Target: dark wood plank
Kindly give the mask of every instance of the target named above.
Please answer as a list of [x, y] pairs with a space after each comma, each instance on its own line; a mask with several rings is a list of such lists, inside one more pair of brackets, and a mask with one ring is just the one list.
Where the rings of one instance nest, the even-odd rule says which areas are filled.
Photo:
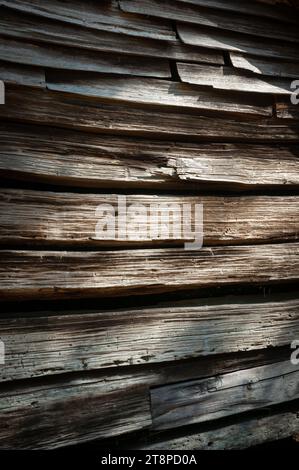
[[[299, 431], [299, 417], [297, 411], [290, 411], [277, 414], [266, 415], [257, 417], [239, 419], [235, 424], [223, 424], [218, 423], [218, 427], [214, 427], [208, 430], [198, 430], [198, 432], [174, 438], [167, 437], [137, 446], [138, 449], [149, 450], [167, 450], [171, 451], [178, 450], [190, 451], [199, 450], [235, 450], [246, 449], [260, 444], [273, 443], [273, 441], [285, 439], [291, 437]], [[134, 447], [136, 451], [136, 444]]]
[[36, 22], [39, 22], [41, 17], [57, 20], [68, 23], [82, 26], [88, 28], [103, 31], [120, 33], [132, 36], [143, 37], [162, 40], [170, 40], [175, 38], [175, 34], [169, 22], [160, 20], [150, 19], [134, 15], [128, 15], [118, 9], [117, 0], [104, 0], [97, 2], [89, 0], [84, 0], [84, 6], [80, 0], [74, 0], [70, 3], [57, 0], [43, 0], [42, 4], [36, 0], [1, 0], [0, 4], [13, 10], [32, 15], [37, 15]]
[[20, 64], [42, 67], [90, 72], [97, 72], [111, 74], [120, 74], [161, 78], [171, 78], [171, 73], [168, 61], [161, 59], [154, 59], [129, 56], [123, 55], [119, 56], [80, 49], [65, 48], [61, 46], [50, 46], [43, 44], [35, 44], [1, 38], [0, 49], [0, 60]]
[[[47, 182], [53, 184], [95, 188], [104, 187], [120, 188], [124, 187], [143, 188], [200, 189], [205, 184], [216, 185], [232, 190], [266, 188], [274, 186], [282, 188], [299, 187], [299, 149], [298, 145], [284, 146], [270, 146], [254, 144], [212, 144], [164, 143], [160, 141], [154, 141], [104, 136], [38, 126], [17, 126], [0, 123], [0, 173], [2, 177], [7, 176], [37, 182]], [[281, 173], [281, 164], [284, 169]]]
[[253, 116], [272, 116], [272, 99], [267, 97], [256, 97], [206, 90], [199, 87], [193, 86], [171, 81], [131, 77], [123, 78], [119, 77], [115, 78], [95, 77], [87, 74], [73, 73], [68, 74], [48, 71], [46, 75], [47, 88], [50, 90], [95, 98], [109, 102], [122, 103], [130, 103], [134, 105], [141, 105], [178, 108], [180, 109], [203, 110], [211, 112], [230, 113], [235, 113]]
[[17, 84], [37, 88], [46, 88], [45, 74], [44, 70], [40, 68], [33, 67], [27, 66], [21, 66], [17, 64], [12, 64], [0, 61], [0, 79], [6, 84]]
[[257, 77], [250, 72], [241, 72], [232, 67], [224, 66], [210, 66], [197, 64], [177, 63], [177, 67], [180, 78], [185, 83], [210, 86], [214, 89], [269, 94], [277, 94], [288, 95], [292, 94], [291, 85], [291, 80], [286, 79], [262, 77]]
[[211, 28], [204, 31], [200, 29], [196, 26], [185, 23], [178, 23], [177, 28], [179, 36], [184, 43], [190, 45], [233, 52], [239, 52], [249, 54], [260, 57], [268, 57], [272, 59], [284, 59], [296, 62], [298, 62], [298, 48], [286, 43], [278, 42], [271, 40], [265, 38], [261, 41], [256, 38], [252, 38], [242, 34], [225, 32]]
[[36, 17], [19, 14], [6, 9], [2, 9], [0, 17], [0, 35], [15, 39], [21, 39], [31, 42], [36, 42], [59, 45], [65, 47], [77, 48], [86, 50], [146, 57], [153, 57], [161, 59], [187, 60], [190, 62], [198, 62], [224, 64], [223, 56], [220, 52], [183, 45], [179, 40], [160, 41], [151, 39], [135, 37], [103, 31], [92, 30], [71, 24], [57, 22], [40, 17]]
[[225, 10], [219, 11], [217, 9], [203, 8], [191, 4], [187, 5], [174, 0], [135, 0], [120, 0], [120, 6], [123, 11], [133, 13], [184, 22], [198, 25], [247, 34], [255, 36], [288, 41], [299, 42], [299, 35], [297, 27], [291, 24], [286, 24], [276, 21], [274, 24], [272, 20], [260, 17], [256, 18], [252, 18], [246, 14], [235, 12], [232, 16], [231, 12]]
[[255, 284], [262, 284], [280, 282], [296, 282], [299, 278], [299, 244], [289, 242], [288, 244], [203, 248], [199, 250], [188, 251], [183, 249], [133, 250], [89, 252], [27, 251], [1, 251], [0, 266], [0, 300], [52, 299], [116, 296], [135, 294], [142, 295], [148, 293], [161, 292], [248, 283]]
[[[289, 9], [281, 8], [280, 9], [280, 5], [275, 4], [275, 8], [272, 7], [253, 0], [244, 2], [237, 0], [179, 0], [180, 3], [185, 3], [192, 4], [198, 6], [217, 9], [231, 12], [232, 13], [236, 12], [256, 16], [260, 18], [263, 17], [268, 18], [273, 20], [284, 21], [288, 23], [296, 23], [296, 19], [294, 17], [293, 11]], [[253, 21], [256, 19], [252, 19]]]
[[139, 136], [171, 140], [227, 142], [237, 141], [248, 142], [299, 142], [299, 123], [279, 120], [243, 120], [240, 116], [236, 119], [221, 118], [220, 116], [200, 116], [182, 112], [174, 106], [175, 113], [169, 112], [170, 106], [166, 112], [149, 109], [111, 105], [95, 101], [91, 104], [89, 100], [73, 95], [64, 95], [60, 93], [45, 91], [38, 93], [38, 89], [33, 92], [28, 88], [21, 88], [14, 89], [7, 87], [6, 92], [6, 106], [0, 106], [0, 118], [6, 122], [11, 120], [19, 122], [83, 130], [94, 133]]
[[299, 335], [299, 300], [293, 299], [271, 297], [267, 299], [258, 297], [230, 297], [232, 298], [205, 299], [189, 302], [179, 302], [155, 308], [151, 308], [111, 311], [56, 311], [54, 316], [48, 312], [36, 312], [33, 318], [0, 319], [1, 340], [5, 343], [5, 363], [0, 370], [0, 381], [9, 381], [39, 376], [142, 364], [151, 364], [226, 353], [246, 351], [290, 344]]
[[185, 425], [213, 420], [247, 411], [261, 408], [299, 398], [298, 382], [299, 378], [299, 366], [292, 365], [290, 360], [278, 363], [222, 375], [202, 380], [186, 382], [156, 388], [151, 391], [151, 407], [153, 418], [153, 429], [167, 429]]
[[[290, 100], [279, 98], [277, 101], [276, 106], [276, 110], [278, 118], [284, 119], [299, 120], [299, 103], [297, 104], [292, 104]], [[297, 85], [297, 89], [298, 90], [294, 91], [294, 97], [297, 102], [297, 100], [299, 101], [299, 89]]]
[[260, 58], [239, 53], [231, 52], [230, 54], [230, 58], [234, 67], [239, 69], [251, 71], [257, 74], [268, 76], [281, 77], [287, 77], [295, 79], [299, 76], [299, 64], [297, 63], [275, 60], [272, 58]]
[[[280, 241], [296, 241], [299, 237], [299, 197], [294, 196], [278, 197], [271, 196], [221, 197], [202, 196], [198, 197], [184, 197], [155, 195], [151, 196], [138, 195], [128, 196], [108, 194], [103, 195], [60, 193], [52, 193], [47, 191], [0, 190], [0, 245], [15, 246], [41, 244], [45, 246], [64, 246], [69, 247], [77, 245], [89, 247], [106, 246], [159, 246], [186, 243], [193, 240], [184, 231], [182, 212], [185, 203], [193, 209], [190, 218], [191, 226], [195, 227], [198, 222], [194, 213], [196, 205], [203, 204], [204, 245], [224, 245], [257, 243]], [[96, 232], [97, 223], [106, 219], [97, 209], [101, 206], [108, 205], [117, 214], [119, 201], [126, 202], [129, 220], [130, 207], [143, 205], [147, 215], [138, 219], [143, 226], [138, 231], [135, 223], [129, 223], [124, 238], [116, 225], [114, 240]], [[162, 229], [160, 218], [164, 214], [164, 221], [169, 223], [168, 230]], [[152, 222], [149, 227], [150, 212], [158, 216], [152, 216]], [[175, 232], [174, 225], [179, 232]]]

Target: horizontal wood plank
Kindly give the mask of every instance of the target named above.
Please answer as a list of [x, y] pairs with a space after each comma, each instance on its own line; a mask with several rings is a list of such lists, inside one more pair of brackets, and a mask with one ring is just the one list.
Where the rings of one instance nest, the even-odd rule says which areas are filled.
[[169, 22], [141, 17], [137, 15], [128, 15], [118, 9], [117, 0], [106, 0], [99, 2], [85, 0], [83, 6], [81, 0], [72, 0], [71, 4], [67, 2], [62, 2], [58, 0], [43, 0], [42, 7], [39, 1], [33, 0], [1, 0], [0, 4], [10, 9], [19, 12], [38, 16], [34, 21], [39, 22], [41, 17], [77, 25], [96, 30], [119, 33], [127, 35], [163, 40], [170, 40], [174, 38], [175, 34]]
[[[225, 197], [214, 197], [206, 196], [196, 197], [158, 196], [147, 196], [141, 195], [127, 196], [112, 194], [103, 195], [60, 193], [44, 191], [14, 190], [0, 190], [0, 244], [7, 246], [27, 244], [31, 245], [40, 244], [44, 246], [73, 246], [77, 245], [89, 247], [106, 246], [160, 246], [172, 244], [180, 244], [193, 241], [183, 228], [183, 208], [185, 203], [191, 208], [190, 219], [193, 232], [198, 222], [195, 216], [195, 206], [202, 204], [203, 210], [204, 246], [257, 243], [280, 241], [294, 241], [299, 238], [299, 197], [294, 196], [280, 197], [269, 196]], [[107, 233], [96, 233], [96, 227], [99, 222], [105, 222], [107, 214], [97, 210], [101, 207], [110, 207], [112, 212], [118, 213], [118, 204], [126, 204], [128, 225], [125, 236], [121, 234], [117, 222], [115, 228], [115, 238], [107, 237]], [[144, 208], [145, 214], [134, 222], [134, 216], [129, 214], [132, 207], [138, 208], [141, 204]], [[167, 231], [161, 226], [162, 217], [165, 224], [169, 223]]]
[[1, 38], [0, 49], [0, 60], [21, 64], [42, 67], [90, 72], [97, 72], [111, 74], [120, 74], [161, 78], [170, 78], [171, 74], [168, 61], [162, 59], [138, 58], [123, 55], [119, 56], [114, 56], [110, 54], [88, 51], [41, 44], [36, 44], [28, 43]]
[[1, 251], [0, 266], [0, 300], [49, 299], [103, 297], [164, 292], [179, 290], [250, 283], [255, 284], [265, 284], [279, 282], [296, 282], [299, 278], [299, 244], [289, 242], [288, 244], [203, 248], [196, 251], [189, 251], [181, 249], [133, 250], [90, 252], [25, 251]]
[[85, 74], [79, 74], [71, 73], [67, 75], [62, 73], [48, 71], [46, 74], [47, 87], [49, 90], [95, 98], [106, 101], [118, 103], [130, 103], [134, 105], [141, 105], [178, 108], [182, 109], [203, 110], [211, 112], [247, 114], [253, 116], [272, 116], [272, 100], [267, 97], [251, 97], [212, 91], [189, 85], [171, 81], [131, 77], [125, 78], [118, 77], [116, 78], [96, 77]]
[[17, 84], [37, 88], [46, 88], [45, 74], [44, 70], [40, 68], [33, 67], [27, 66], [21, 66], [17, 64], [12, 64], [0, 61], [0, 79], [6, 84]]
[[198, 62], [222, 64], [224, 63], [223, 55], [219, 52], [186, 45], [182, 44], [180, 40], [159, 41], [151, 39], [135, 37], [131, 37], [126, 35], [102, 31], [92, 30], [75, 25], [66, 23], [55, 22], [41, 17], [37, 18], [12, 12], [4, 8], [0, 16], [0, 35], [15, 39], [21, 39], [31, 42], [36, 42], [59, 45], [64, 47], [79, 48], [85, 50], [105, 52], [109, 53], [148, 57], [153, 57], [161, 59], [187, 60], [190, 62]]
[[240, 72], [232, 67], [224, 66], [211, 66], [195, 64], [181, 63], [177, 63], [178, 72], [181, 79], [184, 83], [209, 86], [215, 89], [246, 92], [254, 93], [292, 95], [291, 84], [291, 80], [276, 78], [268, 78], [264, 77], [260, 78], [255, 76], [250, 73]]
[[[294, 299], [269, 297], [265, 298], [249, 296], [198, 300], [190, 302], [179, 302], [154, 308], [108, 311], [56, 311], [54, 315], [47, 312], [35, 312], [34, 317], [6, 319], [0, 320], [1, 339], [5, 345], [5, 364], [1, 367], [0, 381], [9, 381], [39, 376], [142, 364], [152, 364], [218, 354], [264, 349], [270, 347], [287, 345], [297, 338], [299, 333], [299, 300]], [[25, 316], [20, 312], [19, 317]]]
[[233, 15], [224, 9], [221, 12], [216, 9], [203, 8], [190, 4], [182, 5], [180, 2], [172, 0], [133, 0], [120, 0], [120, 6], [123, 11], [133, 13], [184, 22], [202, 26], [237, 32], [260, 37], [272, 38], [280, 40], [299, 42], [299, 35], [297, 27], [291, 24], [286, 24], [276, 21], [273, 27], [273, 21], [269, 19], [259, 17], [253, 19], [247, 14], [239, 13], [235, 11]]
[[[254, 446], [262, 444], [271, 443], [275, 441], [290, 438], [299, 431], [299, 417], [297, 411], [290, 411], [277, 414], [266, 415], [257, 417], [240, 419], [234, 424], [223, 424], [218, 423], [218, 427], [214, 427], [213, 429], [200, 431], [180, 437], [170, 438], [165, 437], [148, 443], [141, 444], [137, 449], [150, 450], [162, 450], [166, 449], [170, 451], [177, 450], [191, 451], [198, 450], [234, 450], [247, 449]], [[136, 451], [136, 444], [134, 448]]]
[[231, 373], [197, 381], [193, 381], [156, 388], [151, 391], [151, 402], [153, 417], [153, 429], [168, 429], [194, 423], [204, 422], [225, 417], [243, 412], [293, 400], [299, 398], [299, 389], [298, 385], [299, 375], [299, 366], [292, 365], [290, 361], [283, 362]]
[[221, 50], [224, 51], [245, 53], [260, 57], [268, 57], [272, 59], [286, 59], [291, 61], [298, 62], [298, 48], [288, 44], [265, 39], [262, 40], [254, 39], [245, 35], [237, 33], [227, 33], [213, 29], [202, 31], [198, 27], [184, 23], [178, 23], [177, 28], [179, 36], [186, 45], [190, 45]]
[[299, 76], [299, 64], [297, 63], [282, 61], [266, 58], [260, 58], [234, 52], [230, 52], [230, 58], [232, 63], [234, 67], [239, 69], [246, 70], [259, 74], [267, 76], [282, 77], [287, 77], [295, 79]]
[[[57, 92], [40, 92], [22, 88], [13, 89], [8, 87], [6, 91], [6, 106], [0, 106], [0, 119], [5, 120], [54, 126], [105, 134], [138, 136], [168, 140], [209, 141], [228, 142], [233, 141], [252, 142], [299, 142], [299, 126], [297, 122], [292, 123], [266, 119], [254, 120], [242, 120], [241, 114], [237, 119], [229, 119], [218, 116], [200, 116], [182, 112], [176, 107], [168, 107], [167, 112], [140, 108], [100, 103], [95, 101], [91, 104], [89, 100], [73, 95], [64, 95]], [[173, 108], [175, 113], [168, 112]]]

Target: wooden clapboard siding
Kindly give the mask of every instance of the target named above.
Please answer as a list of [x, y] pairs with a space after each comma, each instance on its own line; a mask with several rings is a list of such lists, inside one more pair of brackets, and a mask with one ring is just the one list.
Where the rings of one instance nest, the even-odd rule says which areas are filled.
[[233, 424], [223, 424], [208, 430], [199, 430], [195, 433], [189, 434], [179, 437], [160, 437], [160, 439], [137, 445], [137, 449], [148, 450], [166, 450], [170, 451], [177, 450], [191, 451], [198, 450], [235, 450], [246, 449], [257, 445], [288, 438], [299, 433], [299, 417], [297, 411], [290, 411], [255, 417], [246, 418]]
[[[276, 197], [272, 196], [248, 197], [211, 197], [207, 196], [195, 197], [154, 195], [150, 196], [138, 195], [128, 196], [108, 194], [102, 195], [62, 193], [40, 191], [0, 190], [0, 245], [9, 246], [20, 245], [24, 243], [32, 245], [41, 243], [45, 246], [65, 245], [70, 246], [77, 244], [88, 247], [93, 246], [145, 245], [160, 246], [167, 244], [175, 244], [192, 241], [183, 231], [183, 216], [182, 209], [184, 204], [189, 205], [191, 209], [190, 219], [192, 230], [200, 230], [194, 211], [196, 206], [202, 204], [203, 210], [204, 245], [260, 243], [285, 240], [290, 241], [299, 239], [299, 196]], [[101, 206], [110, 207], [117, 214], [119, 201], [127, 206], [127, 230], [123, 239], [117, 223], [115, 227], [116, 240], [95, 232], [99, 220], [104, 223], [106, 215], [97, 209]], [[138, 208], [140, 204], [144, 206], [146, 212], [144, 216], [138, 218], [138, 224], [130, 215], [130, 207]], [[170, 226], [168, 232], [163, 231], [160, 224], [162, 213], [166, 224], [169, 219]], [[181, 233], [174, 234], [174, 225]], [[153, 212], [157, 216], [149, 214], [154, 207]], [[142, 229], [139, 223], [143, 223]]]
[[297, 145], [284, 146], [280, 145], [270, 146], [254, 144], [193, 144], [174, 142], [170, 143], [97, 135], [39, 126], [23, 126], [9, 125], [0, 122], [0, 175], [23, 179], [34, 182], [47, 182], [52, 184], [96, 188], [104, 187], [161, 188], [170, 188], [182, 191], [187, 188], [202, 189], [204, 184], [216, 184], [228, 189], [250, 189], [274, 187], [299, 188], [299, 149]]
[[232, 67], [214, 66], [201, 65], [197, 64], [177, 63], [178, 72], [181, 79], [184, 83], [199, 85], [206, 85], [216, 89], [224, 90], [248, 92], [253, 93], [278, 94], [289, 95], [292, 93], [291, 86], [291, 80], [283, 79], [270, 79], [265, 77], [259, 78], [250, 73], [239, 72]]
[[[293, 104], [288, 100], [284, 100], [282, 98], [278, 99], [277, 98], [276, 110], [278, 118], [299, 120], [299, 103], [297, 104]], [[294, 97], [296, 101], [299, 101], [299, 88], [297, 83], [294, 92]]]
[[149, 387], [185, 380], [191, 377], [207, 377], [239, 370], [243, 368], [272, 363], [286, 357], [286, 352], [271, 350], [223, 356], [217, 356], [200, 361], [158, 365], [149, 369], [122, 370], [93, 374], [67, 375], [59, 379], [55, 377], [41, 380], [13, 382], [0, 387], [0, 415], [2, 425], [0, 431], [0, 448], [54, 448], [121, 434], [151, 426], [151, 414], [149, 410]]
[[174, 0], [139, 0], [120, 0], [121, 9], [127, 12], [174, 20], [193, 24], [242, 33], [263, 37], [289, 41], [299, 42], [299, 35], [297, 27], [291, 24], [286, 26], [284, 23], [276, 22], [267, 19], [259, 18], [252, 18], [247, 15], [243, 15], [236, 12], [232, 15], [231, 13], [224, 10], [219, 12], [216, 10], [190, 5], [183, 5], [179, 2]]
[[31, 87], [38, 88], [46, 88], [45, 74], [44, 69], [27, 66], [22, 66], [8, 63], [4, 62], [0, 62], [0, 79], [6, 84], [18, 84]]
[[299, 398], [299, 366], [292, 365], [290, 360], [278, 363], [236, 372], [202, 380], [186, 382], [156, 388], [151, 391], [151, 405], [154, 429], [164, 429], [181, 426], [188, 424], [207, 421], [221, 418], [235, 414], [284, 402]]
[[290, 62], [280, 61], [272, 59], [260, 58], [243, 54], [231, 52], [230, 57], [232, 63], [235, 68], [240, 69], [247, 70], [259, 74], [267, 76], [282, 77], [289, 77], [295, 79], [299, 76], [299, 64]]
[[60, 69], [119, 74], [138, 76], [145, 76], [161, 78], [171, 78], [171, 73], [168, 61], [161, 59], [154, 59], [137, 57], [123, 55], [119, 56], [103, 53], [73, 49], [69, 49], [59, 46], [49, 46], [41, 44], [40, 45], [28, 43], [1, 38], [0, 49], [0, 60], [27, 65]]
[[[296, 19], [294, 17], [293, 11], [279, 8], [274, 8], [270, 6], [261, 4], [256, 1], [245, 2], [241, 2], [237, 0], [179, 0], [180, 3], [185, 3], [192, 4], [198, 6], [223, 10], [233, 13], [236, 12], [243, 13], [247, 15], [251, 15], [259, 17], [263, 17], [277, 20], [281, 21], [285, 21], [288, 23], [296, 23]], [[252, 18], [252, 22], [256, 19]]]
[[121, 34], [92, 30], [71, 24], [55, 22], [41, 18], [28, 17], [21, 14], [11, 13], [3, 9], [0, 16], [0, 34], [6, 37], [10, 37], [16, 39], [23, 39], [30, 42], [38, 42], [50, 44], [55, 44], [74, 48], [87, 49], [91, 51], [96, 51], [147, 57], [152, 57], [163, 59], [185, 60], [199, 62], [216, 63], [223, 64], [223, 55], [217, 51], [204, 50], [197, 47], [185, 46], [180, 40], [160, 41], [151, 39], [131, 37]]
[[287, 244], [205, 248], [195, 251], [187, 251], [183, 249], [169, 249], [87, 252], [11, 251], [1, 251], [0, 268], [0, 300], [33, 299], [48, 299], [75, 298], [128, 295], [133, 294], [142, 295], [149, 293], [206, 287], [231, 285], [243, 283], [256, 283], [294, 282], [299, 280], [299, 245], [295, 243]]
[[261, 40], [258, 38], [251, 38], [244, 35], [232, 32], [233, 33], [227, 33], [220, 31], [210, 29], [202, 30], [196, 26], [183, 23], [178, 23], [177, 28], [179, 36], [186, 45], [200, 46], [201, 47], [227, 51], [247, 53], [255, 56], [264, 57], [269, 57], [275, 59], [285, 59], [298, 62], [298, 48], [293, 45], [288, 44], [265, 39]]
[[102, 100], [114, 103], [130, 103], [134, 105], [150, 105], [157, 106], [161, 108], [174, 107], [172, 108], [212, 111], [217, 112], [247, 114], [251, 116], [272, 116], [272, 100], [267, 97], [251, 97], [206, 90], [199, 87], [193, 86], [171, 81], [142, 78], [129, 77], [125, 78], [120, 77], [114, 78], [102, 76], [97, 76], [70, 72], [69, 74], [47, 71], [46, 76], [47, 88], [50, 90], [96, 98]]
[[[96, 2], [88, 0], [84, 0], [84, 6], [80, 0], [72, 0], [72, 2], [63, 2], [55, 0], [43, 0], [42, 7], [39, 1], [33, 0], [1, 0], [0, 4], [11, 9], [25, 13], [78, 25], [85, 27], [102, 31], [114, 32], [141, 37], [147, 37], [155, 39], [167, 40], [175, 37], [173, 30], [168, 21], [164, 21], [145, 18], [138, 15], [127, 15], [119, 10], [117, 4], [117, 0]], [[37, 17], [36, 22], [41, 21]]]
[[227, 142], [231, 141], [256, 142], [299, 142], [299, 124], [272, 120], [244, 121], [240, 118], [234, 120], [215, 116], [196, 116], [178, 111], [174, 106], [175, 113], [132, 107], [115, 106], [104, 103], [91, 103], [88, 99], [54, 92], [32, 93], [30, 89], [16, 88], [18, 89], [6, 88], [6, 107], [0, 107], [0, 119], [25, 123], [45, 124], [56, 127], [61, 127], [92, 132], [119, 135], [130, 135], [171, 140], [206, 141], [216, 141]]
[[49, 312], [35, 313], [34, 318], [0, 319], [1, 340], [4, 342], [6, 351], [5, 364], [1, 367], [0, 381], [10, 381], [31, 377], [104, 368], [121, 367], [137, 364], [159, 363], [169, 361], [177, 361], [189, 358], [287, 345], [299, 337], [299, 301], [295, 299], [281, 298], [232, 297], [218, 299], [214, 302], [209, 299], [190, 302], [180, 302], [154, 308], [92, 312], [84, 311], [78, 312], [58, 311], [55, 316], [49, 316]]
[[148, 393], [140, 388], [130, 384], [130, 380], [116, 377], [87, 378], [69, 378], [51, 383], [36, 384], [19, 386], [14, 385], [13, 390], [0, 390], [1, 399], [0, 412], [1, 422], [3, 426], [0, 432], [0, 448], [53, 448], [60, 447], [70, 444], [77, 444], [90, 440], [119, 435], [151, 426], [151, 420]]

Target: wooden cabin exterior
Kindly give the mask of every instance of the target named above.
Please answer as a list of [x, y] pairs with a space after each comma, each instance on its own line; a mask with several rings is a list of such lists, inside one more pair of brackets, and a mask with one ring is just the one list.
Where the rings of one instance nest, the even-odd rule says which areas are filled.
[[[0, 203], [0, 382], [0, 448], [52, 449], [97, 441], [99, 446], [141, 449], [241, 449], [299, 434], [299, 366], [295, 349], [299, 347], [299, 191], [299, 107], [294, 80], [299, 80], [298, 2], [215, 0], [64, 0], [0, 0], [0, 80], [5, 84], [5, 103], [0, 105], [0, 169], [2, 184]], [[186, 250], [189, 237], [164, 233], [160, 236], [141, 235], [131, 228], [130, 237], [120, 236], [122, 225], [118, 224], [115, 239], [97, 235], [98, 207], [112, 206], [119, 215], [119, 199], [134, 206], [159, 204], [179, 208], [186, 204], [203, 206], [203, 247]]]

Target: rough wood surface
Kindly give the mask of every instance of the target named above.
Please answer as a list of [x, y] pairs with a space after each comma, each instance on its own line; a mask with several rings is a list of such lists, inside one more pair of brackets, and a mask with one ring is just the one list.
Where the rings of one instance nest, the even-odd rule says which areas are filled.
[[231, 52], [230, 54], [230, 58], [234, 67], [240, 69], [251, 71], [257, 74], [261, 74], [266, 76], [285, 77], [289, 77], [295, 79], [299, 76], [299, 64], [282, 61], [274, 60], [273, 58], [269, 59], [264, 58], [260, 58], [252, 56], [248, 56], [243, 54]]
[[134, 250], [90, 252], [24, 251], [1, 251], [0, 266], [0, 300], [79, 298], [129, 295], [131, 294], [142, 295], [149, 293], [206, 287], [231, 285], [244, 283], [261, 284], [280, 282], [296, 282], [299, 278], [299, 244], [289, 242], [288, 244], [203, 248], [196, 251], [188, 251], [181, 249]]
[[233, 141], [254, 142], [299, 142], [299, 125], [296, 121], [292, 123], [265, 119], [255, 120], [229, 119], [218, 116], [200, 116], [184, 113], [173, 107], [176, 111], [175, 113], [165, 112], [155, 110], [116, 106], [95, 102], [91, 104], [89, 100], [73, 95], [63, 95], [57, 92], [33, 92], [28, 88], [11, 89], [8, 87], [6, 91], [6, 100], [7, 106], [0, 106], [0, 119], [5, 120], [54, 126], [107, 134], [140, 136], [170, 140], [207, 141], [229, 142]]
[[120, 74], [161, 78], [170, 78], [171, 74], [169, 65], [167, 61], [162, 59], [154, 59], [121, 55], [117, 56], [109, 54], [61, 47], [62, 46], [50, 46], [42, 44], [38, 45], [24, 42], [1, 38], [0, 49], [0, 60], [21, 64], [58, 69], [75, 70], [90, 72], [97, 72], [111, 74]]
[[267, 416], [243, 419], [234, 424], [223, 424], [218, 423], [218, 427], [214, 426], [213, 429], [200, 431], [177, 438], [162, 439], [140, 445], [137, 449], [150, 450], [184, 450], [188, 451], [201, 450], [237, 450], [249, 448], [254, 446], [288, 438], [299, 432], [299, 416], [297, 411], [291, 411]]
[[97, 30], [118, 33], [140, 37], [146, 37], [154, 39], [165, 40], [173, 39], [175, 35], [169, 22], [141, 17], [140, 15], [128, 15], [119, 10], [116, 0], [103, 0], [100, 2], [96, 2], [89, 0], [84, 0], [84, 4], [79, 0], [73, 0], [70, 2], [62, 2], [58, 0], [43, 0], [42, 4], [36, 0], [1, 0], [0, 4], [13, 10], [28, 14], [37, 15], [36, 22], [39, 22], [41, 17], [57, 20]]
[[48, 312], [35, 313], [34, 317], [6, 319], [0, 320], [1, 339], [4, 343], [6, 351], [5, 362], [0, 371], [0, 381], [9, 381], [33, 377], [63, 373], [133, 365], [177, 361], [189, 358], [287, 345], [299, 336], [299, 300], [293, 299], [271, 297], [267, 299], [256, 297], [230, 297], [232, 298], [205, 299], [189, 302], [179, 302], [156, 308], [151, 308], [111, 311], [57, 311], [54, 316]]
[[3, 62], [0, 62], [0, 79], [6, 84], [16, 84], [38, 88], [46, 88], [45, 76], [45, 72], [40, 68], [35, 68], [28, 66], [21, 66], [17, 64], [11, 64]]
[[[276, 108], [277, 116], [278, 118], [295, 120], [299, 121], [299, 104], [291, 104], [290, 100], [282, 99], [283, 98], [279, 98], [277, 99]], [[296, 88], [295, 99], [298, 100], [299, 98], [299, 92], [298, 85]]]
[[269, 57], [275, 59], [287, 59], [298, 63], [298, 48], [288, 44], [265, 39], [261, 40], [257, 38], [253, 39], [242, 34], [234, 33], [227, 33], [213, 29], [202, 31], [196, 26], [183, 23], [178, 23], [177, 28], [179, 36], [184, 44], [227, 51], [246, 53], [261, 57]]
[[292, 365], [290, 360], [278, 363], [240, 371], [200, 380], [185, 382], [156, 388], [151, 391], [151, 406], [154, 429], [167, 429], [175, 427], [218, 419], [243, 412], [293, 400], [299, 398], [299, 366]]
[[201, 110], [219, 112], [246, 114], [253, 116], [272, 116], [272, 100], [267, 97], [250, 96], [244, 95], [240, 96], [233, 93], [223, 93], [219, 91], [212, 91], [181, 83], [171, 81], [130, 77], [125, 78], [119, 77], [115, 78], [95, 77], [90, 75], [71, 72], [68, 74], [49, 71], [46, 74], [47, 89], [51, 90], [89, 97], [114, 103], [128, 103], [140, 105], [177, 108], [182, 109]]
[[[155, 195], [149, 196], [142, 195], [124, 196], [120, 194], [110, 194], [102, 195], [62, 193], [44, 191], [14, 190], [0, 190], [0, 245], [9, 246], [28, 244], [33, 245], [41, 243], [45, 246], [72, 246], [77, 244], [83, 247], [142, 245], [158, 246], [185, 243], [192, 240], [184, 233], [182, 212], [183, 204], [189, 205], [192, 209], [190, 216], [191, 225], [193, 232], [197, 223], [194, 212], [196, 205], [203, 204], [204, 245], [221, 245], [271, 242], [276, 241], [294, 241], [299, 238], [299, 197], [293, 196], [282, 197], [268, 196], [224, 197], [218, 196], [184, 197]], [[97, 222], [106, 220], [97, 209], [109, 205], [117, 215], [120, 198], [126, 204], [128, 225], [124, 240], [116, 223], [115, 240], [96, 233]], [[138, 228], [130, 215], [130, 207], [142, 204], [147, 212], [143, 217], [138, 219]], [[169, 230], [162, 229], [161, 218], [164, 213], [164, 223], [169, 223]], [[150, 218], [150, 211], [157, 206], [157, 217]], [[175, 228], [181, 233], [174, 233]]]
[[38, 182], [45, 182], [53, 184], [95, 188], [105, 187], [116, 188], [122, 187], [143, 188], [202, 189], [206, 184], [215, 185], [232, 190], [267, 188], [273, 186], [283, 188], [299, 187], [299, 149], [297, 145], [284, 146], [280, 145], [270, 146], [254, 144], [193, 144], [174, 142], [170, 144], [165, 142], [112, 137], [58, 129], [40, 126], [17, 126], [0, 123], [0, 175]]
[[237, 91], [255, 93], [291, 95], [293, 92], [291, 89], [291, 80], [283, 79], [279, 79], [260, 78], [255, 76], [250, 73], [240, 72], [232, 67], [224, 66], [211, 66], [195, 64], [179, 63], [177, 65], [179, 76], [184, 83], [209, 86], [215, 89]]
[[0, 34], [15, 39], [22, 39], [31, 42], [37, 42], [60, 45], [64, 47], [69, 47], [119, 54], [179, 60], [223, 64], [223, 55], [217, 51], [205, 50], [184, 45], [179, 40], [163, 41], [159, 41], [151, 39], [131, 37], [121, 34], [92, 30], [71, 24], [56, 22], [42, 18], [36, 18], [3, 10], [0, 16]]
[[224, 9], [220, 11], [187, 4], [183, 5], [179, 1], [169, 0], [120, 0], [120, 6], [122, 10], [132, 13], [138, 13], [142, 15], [149, 15], [155, 17], [174, 20], [198, 25], [236, 32], [243, 33], [250, 35], [288, 41], [299, 42], [299, 35], [297, 27], [291, 24], [286, 25], [277, 21], [274, 25], [272, 20], [258, 17], [253, 19], [246, 14], [242, 14], [235, 11], [233, 15]]
[[151, 416], [149, 408], [149, 387], [194, 378], [213, 376], [263, 364], [268, 364], [286, 358], [290, 351], [283, 352], [278, 349], [211, 357], [178, 363], [155, 365], [148, 368], [130, 370], [126, 368], [115, 371], [78, 375], [48, 378], [43, 380], [25, 381], [2, 385], [0, 392], [0, 415], [2, 425], [0, 431], [0, 448], [55, 448], [121, 434], [151, 426]]

